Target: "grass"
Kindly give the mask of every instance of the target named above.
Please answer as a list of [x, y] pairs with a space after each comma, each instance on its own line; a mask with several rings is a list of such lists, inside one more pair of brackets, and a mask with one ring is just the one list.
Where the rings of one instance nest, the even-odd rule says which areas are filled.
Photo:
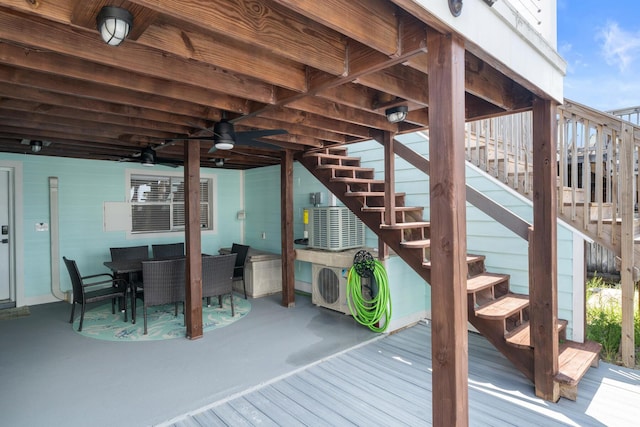
[[[593, 276], [587, 283], [587, 339], [598, 342], [602, 345], [601, 357], [608, 362], [620, 364], [621, 360], [620, 348], [621, 334], [622, 312], [619, 294], [620, 285], [608, 283], [601, 277]], [[634, 333], [636, 349], [635, 361], [636, 367], [640, 367], [640, 315], [637, 301], [638, 295], [636, 291], [636, 300], [634, 304]]]

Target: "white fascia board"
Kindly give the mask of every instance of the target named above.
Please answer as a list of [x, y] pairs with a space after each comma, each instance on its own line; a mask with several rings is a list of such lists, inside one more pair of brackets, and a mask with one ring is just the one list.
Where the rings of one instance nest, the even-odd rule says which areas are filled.
[[[555, 40], [549, 42], [514, 8], [505, 1], [498, 1], [491, 7], [481, 0], [464, 2], [461, 14], [456, 18], [450, 12], [447, 1], [419, 0], [393, 0], [400, 6], [412, 4], [420, 6], [426, 12], [425, 16], [433, 16], [451, 29], [465, 38], [468, 50], [504, 72], [508, 69], [521, 78], [516, 81], [535, 93], [540, 91], [559, 103], [563, 103], [563, 80], [566, 73], [566, 62], [555, 49]], [[555, 19], [555, 14], [547, 19]], [[415, 10], [415, 6], [409, 8]]]

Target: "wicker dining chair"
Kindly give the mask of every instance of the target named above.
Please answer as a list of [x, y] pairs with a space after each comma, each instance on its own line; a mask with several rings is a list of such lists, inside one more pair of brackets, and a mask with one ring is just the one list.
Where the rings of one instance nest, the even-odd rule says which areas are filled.
[[234, 281], [241, 280], [243, 281], [244, 298], [247, 299], [247, 295], [245, 278], [244, 269], [247, 256], [250, 246], [238, 244], [233, 242], [231, 252], [237, 254], [234, 270], [233, 279]]
[[175, 259], [142, 261], [143, 292], [136, 292], [136, 297], [143, 299], [144, 334], [147, 335], [147, 307], [176, 303], [176, 317], [177, 315], [177, 303], [181, 302], [184, 303], [185, 297], [185, 266], [186, 260], [182, 258]]
[[[86, 308], [86, 304], [111, 299], [112, 303], [112, 313], [115, 314], [115, 307], [117, 298], [126, 298], [127, 288], [127, 284], [125, 280], [113, 278], [113, 275], [106, 273], [95, 274], [86, 276], [81, 276], [75, 260], [73, 260], [63, 257], [65, 264], [70, 276], [73, 290], [72, 307], [70, 319], [70, 323], [74, 322], [75, 304], [81, 304], [81, 313], [78, 331], [81, 332]], [[128, 322], [126, 307], [125, 303], [124, 310], [124, 321]], [[102, 277], [102, 280], [95, 280]]]
[[114, 247], [110, 248], [111, 257], [113, 261], [126, 260], [144, 260], [149, 259], [149, 249], [147, 245], [142, 246], [122, 247]]
[[164, 244], [152, 244], [152, 250], [153, 258], [158, 259], [174, 257], [183, 256], [185, 255], [185, 245], [182, 241], [178, 243]]
[[[139, 260], [145, 260], [149, 259], [149, 249], [147, 245], [139, 245], [141, 246], [119, 247], [114, 247], [110, 248], [110, 252], [112, 261]], [[142, 280], [142, 274], [139, 272], [134, 272], [127, 275], [126, 279], [129, 283], [132, 293], [131, 297], [132, 301], [132, 320], [135, 324], [135, 296], [136, 292], [141, 292]], [[125, 277], [118, 277], [123, 279]]]
[[217, 296], [220, 308], [223, 308], [222, 297], [227, 294], [230, 294], [230, 300], [232, 317], [236, 315], [233, 303], [233, 273], [237, 254], [232, 253], [227, 255], [205, 256], [202, 257], [202, 296], [207, 298], [207, 306], [211, 305], [211, 297]]

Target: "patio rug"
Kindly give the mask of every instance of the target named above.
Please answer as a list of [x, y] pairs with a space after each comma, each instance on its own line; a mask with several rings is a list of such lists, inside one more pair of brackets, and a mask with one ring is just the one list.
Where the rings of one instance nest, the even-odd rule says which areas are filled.
[[[164, 340], [176, 338], [185, 338], [186, 330], [181, 304], [179, 304], [178, 317], [174, 317], [174, 304], [151, 307], [147, 308], [148, 334], [144, 335], [144, 323], [142, 302], [137, 305], [136, 316], [136, 324], [132, 324], [130, 311], [127, 324], [123, 320], [123, 313], [116, 311], [116, 315], [111, 313], [111, 302], [98, 306], [88, 306], [85, 315], [82, 332], [77, 332], [80, 317], [79, 313], [80, 307], [76, 305], [76, 318], [73, 324], [74, 331], [86, 337], [102, 340], [113, 341], [141, 341]], [[223, 297], [223, 308], [219, 307], [218, 298], [212, 298], [211, 307], [207, 307], [203, 299], [203, 331], [206, 332], [229, 325], [241, 319], [249, 313], [251, 306], [249, 301], [234, 295], [235, 316], [231, 317], [231, 310], [228, 296]]]

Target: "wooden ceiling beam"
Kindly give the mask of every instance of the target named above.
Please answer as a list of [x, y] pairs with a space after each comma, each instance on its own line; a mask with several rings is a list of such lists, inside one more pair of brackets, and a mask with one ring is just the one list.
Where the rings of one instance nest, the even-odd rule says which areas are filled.
[[65, 131], [75, 133], [79, 135], [86, 135], [87, 141], [92, 141], [94, 137], [100, 137], [116, 139], [116, 140], [124, 135], [134, 135], [140, 139], [146, 137], [151, 138], [164, 139], [171, 138], [172, 134], [147, 128], [137, 128], [129, 126], [124, 126], [116, 125], [106, 126], [98, 122], [92, 122], [82, 119], [57, 118], [53, 122], [46, 114], [30, 113], [0, 109], [0, 117], [10, 121], [13, 126], [21, 126], [26, 129], [34, 128], [46, 131], [61, 132]]
[[397, 126], [387, 121], [385, 116], [370, 112], [356, 109], [334, 102], [315, 97], [307, 97], [288, 104], [289, 107], [328, 117], [333, 119], [370, 127], [383, 130], [392, 131], [396, 130]]
[[370, 128], [363, 126], [338, 120], [328, 118], [321, 114], [315, 114], [307, 112], [284, 107], [277, 107], [263, 112], [260, 116], [268, 119], [272, 119], [290, 123], [297, 124], [320, 130], [328, 130], [332, 132], [349, 136], [354, 136], [360, 138], [367, 138], [370, 134]]
[[24, 19], [16, 19], [16, 16], [0, 9], [0, 26], [3, 30], [3, 38], [25, 46], [37, 47], [37, 50], [47, 50], [80, 59], [111, 67], [125, 69], [129, 73], [133, 72], [190, 85], [200, 86], [236, 96], [268, 103], [273, 101], [273, 87], [250, 77], [241, 77], [209, 65], [172, 56], [148, 49], [142, 49], [134, 43], [125, 43], [114, 49], [106, 44], [92, 33], [71, 28], [67, 25], [47, 22], [40, 18]]
[[[263, 117], [253, 117], [242, 121], [242, 126], [252, 127], [264, 129], [271, 127], [275, 129], [280, 128], [288, 129], [289, 134], [296, 135], [296, 134], [303, 135], [320, 140], [327, 140], [337, 142], [346, 142], [345, 135], [327, 130], [324, 129], [312, 128], [298, 124], [289, 123], [284, 121], [270, 119]], [[313, 146], [319, 148], [325, 144], [317, 143]], [[236, 131], [240, 129], [242, 127], [237, 127]]]
[[475, 56], [467, 51], [465, 54], [465, 88], [467, 92], [496, 106], [505, 110], [520, 110], [524, 108], [530, 108], [532, 104], [533, 96], [530, 92], [510, 79]]
[[[266, 50], [284, 58], [304, 63], [333, 75], [342, 75], [345, 71], [345, 39], [341, 34], [309, 19], [305, 18], [286, 8], [269, 2], [239, 2], [227, 0], [219, 0], [207, 3], [207, 8], [203, 7], [201, 2], [194, 0], [186, 0], [178, 2], [171, 0], [132, 0], [132, 2], [190, 24], [204, 32], [220, 34]], [[305, 61], [298, 61], [303, 57]]]
[[[24, 48], [8, 44], [0, 41], [0, 63], [28, 70], [23, 76], [15, 75], [9, 79], [21, 78], [22, 84], [44, 87], [54, 86], [54, 84], [46, 85], [47, 77], [60, 89], [54, 91], [108, 101], [112, 100], [118, 103], [136, 105], [163, 110], [171, 109], [174, 113], [214, 120], [219, 120], [220, 112], [212, 109], [217, 108], [240, 113], [248, 112], [249, 106], [248, 100], [190, 85], [133, 73], [50, 52]], [[31, 73], [47, 76], [36, 83], [26, 83], [32, 80]]]
[[351, 0], [347, 2], [335, 0], [312, 1], [304, 0], [272, 0], [314, 21], [318, 22], [361, 43], [390, 56], [398, 54], [399, 41], [397, 20], [395, 14], [397, 8], [386, 0]]
[[[132, 150], [131, 144], [109, 138], [96, 135], [91, 138], [91, 143], [88, 142], [86, 135], [71, 131], [67, 132], [63, 131], [56, 131], [45, 129], [19, 127], [12, 124], [4, 124], [0, 123], [0, 136], [16, 139], [26, 139], [47, 140], [55, 142], [76, 141], [89, 145], [94, 144], [109, 144], [113, 145], [122, 144], [123, 150]], [[148, 145], [144, 142], [140, 147]]]
[[[51, 108], [60, 107], [72, 108], [77, 117], [85, 112], [92, 114], [104, 114], [110, 116], [120, 116], [126, 118], [134, 117], [141, 120], [176, 126], [184, 126], [186, 122], [192, 126], [207, 126], [207, 121], [201, 119], [195, 120], [191, 116], [174, 114], [154, 109], [121, 103], [106, 102], [91, 98], [79, 98], [69, 94], [50, 91], [59, 89], [55, 83], [60, 81], [55, 78], [43, 79], [47, 87], [22, 86], [15, 80], [8, 82], [3, 79], [3, 72], [6, 68], [0, 65], [0, 94], [7, 99], [0, 101], [0, 106], [6, 105], [13, 98], [40, 104], [45, 104]], [[165, 104], [157, 102], [153, 105], [156, 109]], [[29, 73], [29, 77], [33, 77], [35, 73]], [[183, 127], [182, 131], [186, 134], [187, 130]]]
[[75, 108], [47, 104], [8, 98], [0, 98], [0, 109], [7, 110], [14, 110], [19, 113], [37, 113], [49, 116], [54, 120], [58, 118], [67, 119], [73, 119], [79, 117], [89, 122], [100, 123], [104, 127], [105, 124], [110, 124], [122, 126], [128, 126], [136, 128], [145, 128], [154, 129], [173, 134], [188, 134], [190, 129], [185, 126], [181, 126], [166, 122], [154, 121], [149, 120], [135, 116], [124, 116], [98, 112], [94, 112], [79, 110]]
[[427, 74], [418, 71], [412, 68], [401, 65], [398, 65], [379, 72], [363, 76], [357, 79], [356, 82], [371, 88], [386, 92], [395, 96], [424, 106], [428, 106], [428, 97], [429, 91]]
[[261, 48], [247, 45], [243, 42], [230, 39], [221, 35], [214, 37], [200, 32], [188, 31], [168, 25], [157, 25], [149, 28], [146, 33], [138, 40], [138, 44], [161, 50], [185, 59], [197, 61], [215, 66], [234, 73], [250, 76], [263, 82], [299, 92], [307, 91], [306, 68], [303, 64], [286, 58], [278, 56], [271, 52]]

